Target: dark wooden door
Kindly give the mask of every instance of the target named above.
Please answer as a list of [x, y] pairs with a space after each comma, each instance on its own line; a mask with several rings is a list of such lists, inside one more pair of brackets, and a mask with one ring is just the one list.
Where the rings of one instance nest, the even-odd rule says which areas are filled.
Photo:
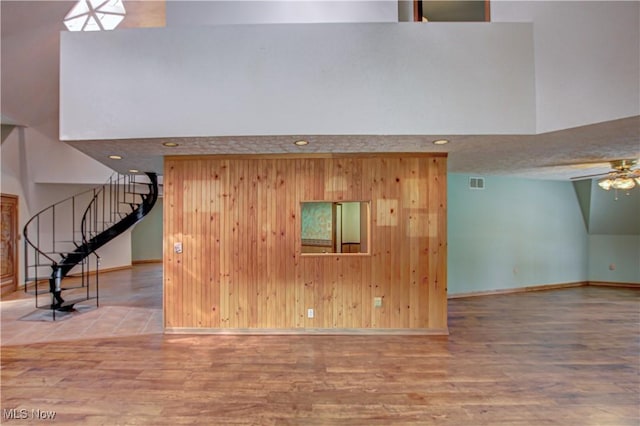
[[2, 194], [0, 203], [1, 211], [1, 230], [0, 263], [0, 295], [4, 296], [17, 290], [18, 274], [18, 253], [17, 249], [18, 239], [18, 197], [14, 195]]

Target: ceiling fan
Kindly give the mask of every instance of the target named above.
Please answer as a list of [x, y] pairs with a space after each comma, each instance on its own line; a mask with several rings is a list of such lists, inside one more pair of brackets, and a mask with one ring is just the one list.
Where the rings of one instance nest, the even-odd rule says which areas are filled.
[[598, 180], [598, 186], [607, 191], [611, 189], [628, 191], [637, 186], [640, 187], [640, 169], [636, 168], [632, 168], [639, 162], [635, 159], [623, 159], [610, 161], [611, 171], [603, 173], [573, 177], [571, 180], [579, 180], [604, 176], [604, 177]]

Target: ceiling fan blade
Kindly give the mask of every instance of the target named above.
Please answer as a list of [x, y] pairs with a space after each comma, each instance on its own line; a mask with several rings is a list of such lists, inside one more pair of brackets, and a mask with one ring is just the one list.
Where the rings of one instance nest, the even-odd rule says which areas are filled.
[[608, 175], [611, 172], [606, 172], [602, 173], [587, 175], [572, 177], [571, 176], [570, 180], [580, 180], [602, 176]]

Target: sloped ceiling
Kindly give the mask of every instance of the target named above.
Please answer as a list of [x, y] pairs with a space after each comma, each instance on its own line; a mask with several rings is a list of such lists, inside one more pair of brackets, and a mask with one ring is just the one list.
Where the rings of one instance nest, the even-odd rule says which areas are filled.
[[574, 182], [574, 186], [579, 202], [588, 233], [594, 235], [640, 235], [640, 195], [637, 191], [628, 193], [624, 191], [603, 191], [592, 180]]

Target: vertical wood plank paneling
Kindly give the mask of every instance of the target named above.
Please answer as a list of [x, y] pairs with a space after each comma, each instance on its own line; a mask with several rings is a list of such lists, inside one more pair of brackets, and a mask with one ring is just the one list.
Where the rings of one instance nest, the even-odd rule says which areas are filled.
[[194, 302], [192, 294], [195, 290], [195, 282], [193, 274], [193, 257], [194, 253], [193, 222], [193, 177], [192, 168], [187, 175], [186, 172], [183, 181], [183, 190], [184, 194], [183, 205], [183, 228], [185, 231], [183, 237], [183, 251], [182, 255], [183, 261], [183, 267], [182, 271], [183, 277], [183, 285], [182, 290], [184, 301], [184, 307], [189, 307], [189, 309], [183, 309], [182, 315], [183, 321], [189, 328], [194, 326], [192, 321], [194, 309]]
[[256, 313], [255, 326], [258, 326], [260, 318], [265, 318], [267, 314], [265, 299], [266, 299], [267, 273], [267, 263], [268, 259], [267, 252], [268, 248], [267, 244], [268, 222], [267, 199], [268, 193], [266, 180], [268, 172], [268, 162], [257, 163], [256, 200], [256, 225], [257, 229], [256, 256], [256, 270], [255, 279], [256, 287], [255, 292], [256, 296]]
[[384, 328], [391, 328], [390, 320], [395, 301], [391, 293], [391, 277], [394, 266], [392, 263], [392, 240], [391, 235], [398, 231], [394, 228], [398, 225], [394, 220], [396, 214], [393, 202], [395, 201], [389, 191], [389, 180], [391, 177], [391, 172], [389, 169], [388, 159], [382, 158], [380, 164], [378, 178], [380, 183], [379, 188], [379, 192], [376, 197], [379, 201], [379, 222], [375, 232], [379, 233], [380, 237], [380, 293], [383, 298], [383, 303], [380, 309], [381, 313], [379, 327]]
[[[381, 170], [381, 161], [373, 161], [369, 160], [369, 169], [371, 172], [371, 179], [370, 183], [371, 191], [371, 208], [372, 212], [371, 217], [371, 240], [370, 247], [372, 259], [371, 271], [372, 293], [372, 298], [381, 297], [385, 297], [382, 290], [383, 272], [383, 258], [382, 251], [384, 244], [383, 232], [379, 219], [381, 216], [379, 209], [379, 201], [381, 197], [380, 185], [382, 184], [380, 180]], [[383, 315], [385, 307], [383, 298], [383, 306], [372, 308], [371, 323], [372, 328], [381, 328], [381, 318]]]
[[430, 183], [429, 179], [430, 175], [429, 171], [431, 167], [429, 162], [423, 160], [420, 165], [419, 179], [421, 183], [420, 187], [423, 192], [424, 198], [424, 210], [427, 217], [422, 216], [422, 220], [418, 222], [418, 226], [423, 237], [420, 237], [418, 267], [419, 291], [420, 295], [419, 299], [421, 308], [419, 318], [420, 327], [425, 328], [429, 327], [429, 309], [428, 309], [430, 297], [429, 290], [429, 270], [431, 262], [430, 249], [430, 240], [428, 236], [428, 232], [429, 226], [428, 222]]
[[203, 265], [203, 280], [204, 286], [202, 300], [202, 327], [211, 328], [211, 321], [213, 314], [211, 299], [211, 290], [213, 286], [213, 281], [211, 273], [213, 260], [208, 255], [212, 253], [211, 232], [211, 224], [213, 216], [211, 210], [211, 188], [212, 182], [210, 174], [210, 164], [203, 160], [202, 163], [202, 190], [201, 194], [202, 200], [202, 242], [201, 257]]
[[[372, 327], [372, 322], [373, 310], [378, 308], [373, 308], [373, 291], [372, 268], [375, 263], [373, 255], [371, 255], [361, 258], [361, 281], [356, 291], [360, 291], [360, 301], [362, 309], [361, 321], [359, 323], [361, 328], [368, 328]], [[373, 160], [369, 159], [364, 159], [360, 161], [362, 181], [361, 188], [361, 199], [369, 202], [369, 223], [374, 219], [373, 211], [372, 184], [373, 177], [372, 172]], [[370, 223], [369, 238], [369, 246], [370, 254], [374, 243], [371, 230], [374, 225]]]
[[192, 292], [192, 302], [197, 308], [194, 313], [193, 320], [194, 327], [202, 327], [202, 308], [203, 296], [204, 276], [203, 272], [204, 260], [202, 253], [204, 242], [204, 234], [202, 230], [204, 223], [202, 215], [203, 204], [202, 195], [202, 160], [197, 160], [195, 164], [193, 184], [192, 201], [193, 210], [191, 218], [193, 227], [192, 240], [193, 245], [192, 268], [192, 275], [194, 279], [193, 287], [196, 291]]
[[212, 161], [208, 163], [209, 183], [210, 185], [208, 194], [210, 207], [210, 228], [211, 252], [209, 253], [210, 259], [210, 276], [211, 284], [210, 307], [210, 319], [211, 327], [220, 327], [221, 314], [220, 305], [221, 277], [221, 238], [220, 234], [221, 224], [221, 206], [220, 193], [221, 189], [220, 180], [220, 161]]
[[269, 309], [274, 317], [273, 323], [286, 327], [286, 313], [288, 302], [286, 299], [286, 281], [287, 255], [284, 251], [286, 248], [286, 225], [287, 221], [286, 196], [286, 160], [276, 160], [276, 185], [275, 193], [276, 205], [275, 220], [277, 236], [276, 237], [276, 255], [277, 268], [275, 272], [273, 287], [274, 291], [270, 303]]
[[176, 179], [175, 171], [176, 167], [173, 162], [168, 161], [165, 165], [164, 170], [164, 178], [168, 180], [164, 184], [163, 219], [164, 217], [163, 226], [164, 245], [163, 254], [163, 273], [164, 277], [163, 290], [163, 320], [165, 328], [179, 326], [176, 320], [175, 306], [177, 305], [178, 299], [176, 290], [178, 287], [176, 283], [177, 277], [177, 272], [175, 267], [177, 263], [173, 249], [177, 233], [177, 216], [180, 211], [176, 206], [176, 194], [175, 185], [180, 182]]
[[[433, 230], [437, 228], [437, 224], [432, 223], [439, 218], [430, 215], [428, 224], [429, 230], [429, 247], [428, 249], [429, 253], [428, 258], [429, 262], [428, 271], [429, 300], [428, 307], [428, 327], [439, 322], [437, 307], [438, 300], [435, 296], [438, 292], [437, 266], [438, 250], [438, 244], [437, 235], [434, 235]], [[428, 208], [429, 212], [434, 212], [438, 210], [439, 200], [439, 192], [437, 170], [438, 172], [436, 160], [433, 159], [428, 170], [429, 187], [428, 198]]]
[[272, 303], [275, 298], [277, 287], [278, 259], [281, 255], [278, 250], [277, 241], [278, 239], [276, 199], [275, 194], [277, 190], [278, 181], [276, 160], [266, 160], [268, 164], [267, 188], [268, 194], [267, 198], [268, 206], [268, 217], [267, 221], [268, 225], [267, 238], [268, 238], [267, 247], [267, 296], [265, 304], [267, 316], [260, 320], [262, 324], [269, 328], [277, 327], [276, 317], [273, 313]]
[[298, 292], [296, 286], [296, 278], [297, 258], [296, 253], [299, 239], [298, 239], [296, 230], [298, 217], [297, 212], [298, 209], [296, 192], [297, 182], [293, 177], [299, 175], [300, 170], [299, 166], [299, 161], [287, 161], [287, 173], [286, 204], [287, 213], [286, 232], [286, 236], [285, 240], [286, 244], [285, 252], [286, 263], [287, 309], [288, 317], [286, 322], [287, 326], [291, 328], [295, 327], [298, 320], [298, 313], [303, 314], [299, 306]]
[[[171, 328], [187, 327], [224, 328], [419, 328], [446, 329], [446, 158], [442, 156], [396, 155], [368, 157], [346, 156], [320, 158], [200, 157], [170, 157], [165, 162], [165, 326]], [[369, 255], [351, 255], [300, 256], [300, 201], [351, 201], [370, 201]], [[173, 254], [173, 244], [182, 241], [184, 251], [182, 255]], [[383, 307], [373, 307], [373, 297], [383, 297]], [[307, 318], [307, 308], [315, 309], [315, 318]]]
[[446, 277], [447, 265], [446, 208], [446, 159], [442, 158], [434, 158], [432, 161], [436, 182], [430, 185], [437, 189], [437, 196], [434, 196], [438, 201], [437, 207], [433, 214], [437, 219], [437, 236], [432, 237], [437, 245], [437, 250], [432, 251], [432, 259], [436, 265], [435, 287], [435, 291], [429, 305], [429, 311], [434, 313], [430, 320], [429, 327], [434, 328], [445, 328], [447, 323], [447, 281]]
[[401, 261], [400, 255], [402, 245], [400, 240], [404, 238], [404, 225], [403, 216], [401, 210], [402, 203], [400, 198], [401, 194], [400, 175], [401, 159], [392, 159], [388, 160], [389, 166], [389, 173], [387, 179], [387, 193], [390, 198], [394, 200], [394, 204], [395, 208], [393, 213], [396, 217], [394, 221], [393, 229], [389, 229], [388, 235], [390, 239], [388, 245], [390, 269], [389, 276], [389, 291], [391, 295], [391, 303], [388, 322], [388, 327], [392, 327], [397, 324], [399, 328], [402, 328], [402, 292], [404, 289], [402, 288], [400, 271]]
[[221, 179], [220, 186], [221, 190], [219, 194], [221, 218], [219, 233], [221, 237], [221, 258], [220, 267], [221, 271], [220, 292], [220, 312], [221, 320], [220, 327], [225, 328], [230, 327], [231, 308], [230, 307], [231, 292], [230, 285], [230, 266], [231, 252], [233, 248], [231, 245], [231, 220], [232, 216], [231, 211], [231, 197], [230, 178], [229, 161], [220, 161], [221, 167], [220, 173]]

